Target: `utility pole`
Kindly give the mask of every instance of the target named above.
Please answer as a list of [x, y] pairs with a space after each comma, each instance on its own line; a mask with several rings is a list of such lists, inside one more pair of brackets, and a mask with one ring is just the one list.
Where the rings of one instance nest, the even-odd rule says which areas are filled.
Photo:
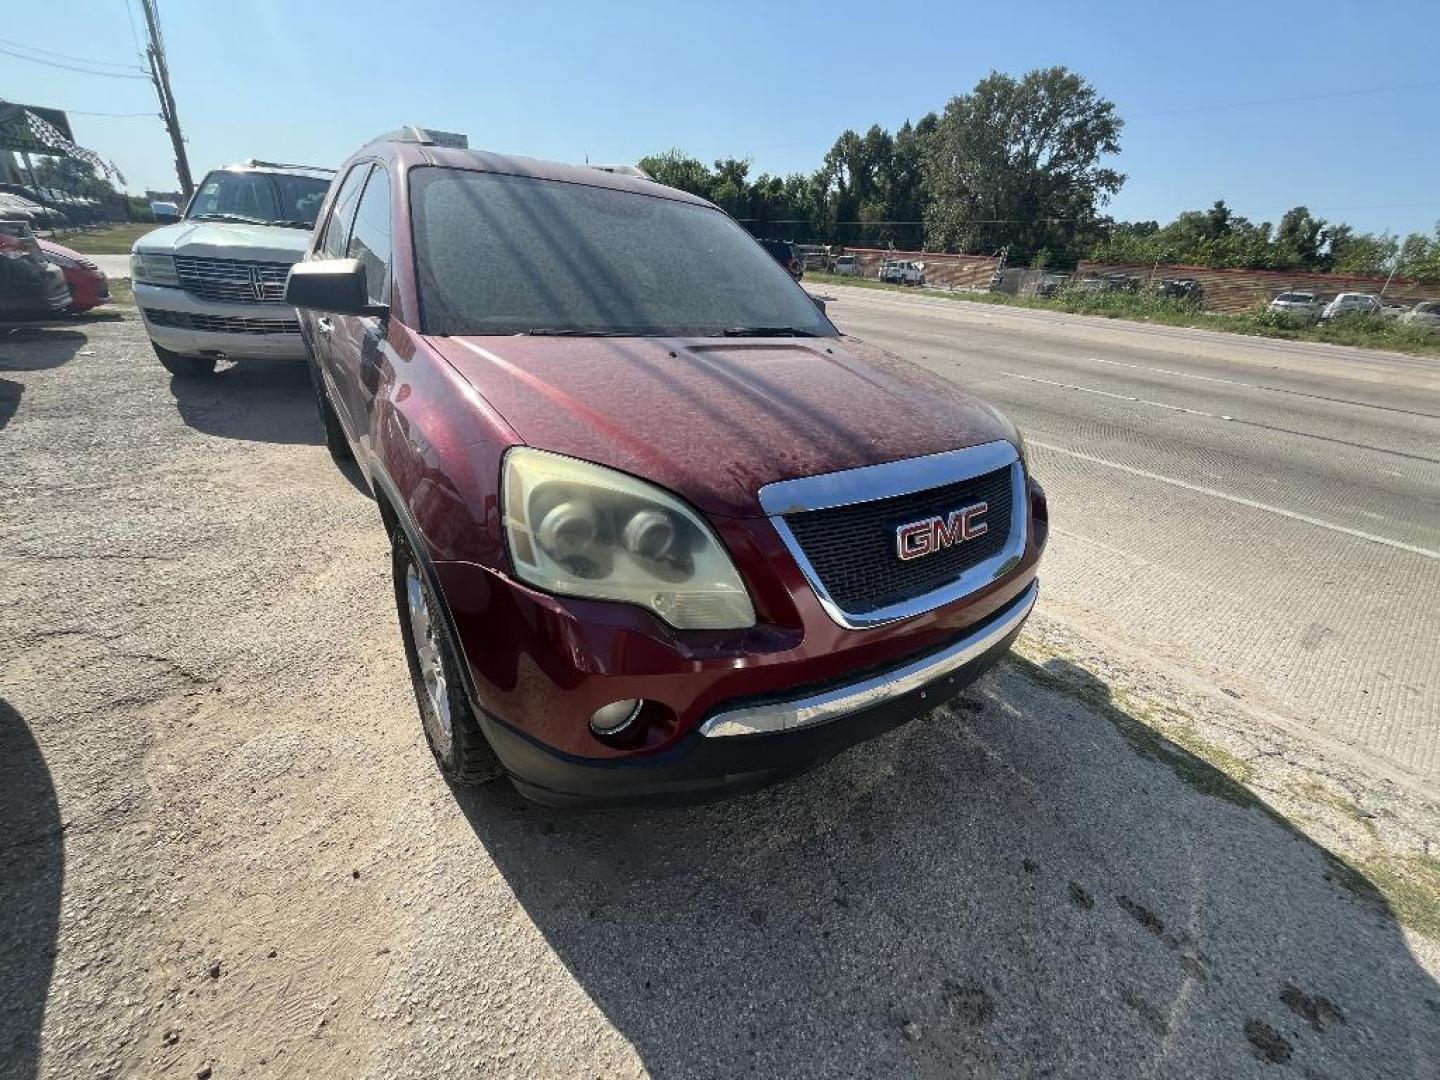
[[174, 150], [177, 175], [186, 201], [193, 195], [194, 186], [170, 84], [167, 64], [158, 26], [158, 18], [154, 0], [141, 0], [148, 31], [149, 44], [147, 50], [152, 79], [160, 100], [161, 114], [169, 132]]

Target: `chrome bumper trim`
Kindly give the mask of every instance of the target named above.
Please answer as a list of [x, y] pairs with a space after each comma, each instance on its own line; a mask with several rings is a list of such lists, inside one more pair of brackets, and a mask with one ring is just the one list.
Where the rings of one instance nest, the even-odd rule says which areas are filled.
[[874, 705], [886, 699], [916, 690], [939, 680], [973, 660], [1018, 628], [1031, 612], [1038, 596], [1038, 581], [1034, 581], [999, 619], [940, 652], [863, 681], [803, 698], [727, 710], [708, 718], [699, 729], [705, 737], [734, 737], [796, 730], [823, 724]]

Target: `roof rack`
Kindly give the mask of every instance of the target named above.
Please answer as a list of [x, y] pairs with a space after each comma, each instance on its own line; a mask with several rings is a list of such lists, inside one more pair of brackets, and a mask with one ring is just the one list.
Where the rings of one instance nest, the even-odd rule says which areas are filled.
[[425, 128], [415, 125], [407, 125], [398, 129], [378, 135], [372, 142], [398, 142], [445, 147], [459, 149], [469, 149], [467, 135]]
[[248, 167], [304, 169], [314, 171], [335, 173], [335, 168], [299, 164], [267, 161], [251, 158], [243, 163]]

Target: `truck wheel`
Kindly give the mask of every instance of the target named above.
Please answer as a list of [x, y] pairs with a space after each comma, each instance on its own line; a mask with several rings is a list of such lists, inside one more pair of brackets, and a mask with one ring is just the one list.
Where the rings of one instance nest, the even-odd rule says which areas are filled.
[[353, 453], [332, 403], [324, 386], [322, 377], [312, 361], [310, 365], [310, 375], [324, 434], [325, 445], [333, 460], [339, 465], [353, 460]]
[[174, 376], [185, 378], [196, 378], [213, 375], [217, 360], [213, 357], [197, 357], [181, 355], [152, 343], [152, 348], [163, 367]]
[[475, 719], [464, 688], [458, 651], [452, 640], [448, 624], [427, 579], [403, 535], [398, 530], [392, 540], [392, 562], [395, 592], [405, 651], [425, 735], [443, 776], [453, 785], [476, 786], [501, 776], [504, 771]]

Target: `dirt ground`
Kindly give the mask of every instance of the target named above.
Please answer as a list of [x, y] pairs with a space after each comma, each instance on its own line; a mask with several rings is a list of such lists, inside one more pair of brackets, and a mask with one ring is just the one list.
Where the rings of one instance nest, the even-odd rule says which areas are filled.
[[691, 808], [558, 812], [526, 804], [505, 784], [453, 792], [436, 775], [417, 722], [389, 590], [385, 535], [360, 477], [339, 472], [324, 453], [303, 370], [236, 367], [207, 382], [172, 381], [153, 359], [134, 313], [69, 328], [0, 332], [0, 994], [0, 1077], [505, 1076], [1157, 1076], [1434, 1077], [1440, 1069], [1439, 807], [1400, 782], [1370, 775], [1236, 700], [1073, 628], [1041, 606], [1017, 654], [955, 704], [793, 782], [732, 801]]

